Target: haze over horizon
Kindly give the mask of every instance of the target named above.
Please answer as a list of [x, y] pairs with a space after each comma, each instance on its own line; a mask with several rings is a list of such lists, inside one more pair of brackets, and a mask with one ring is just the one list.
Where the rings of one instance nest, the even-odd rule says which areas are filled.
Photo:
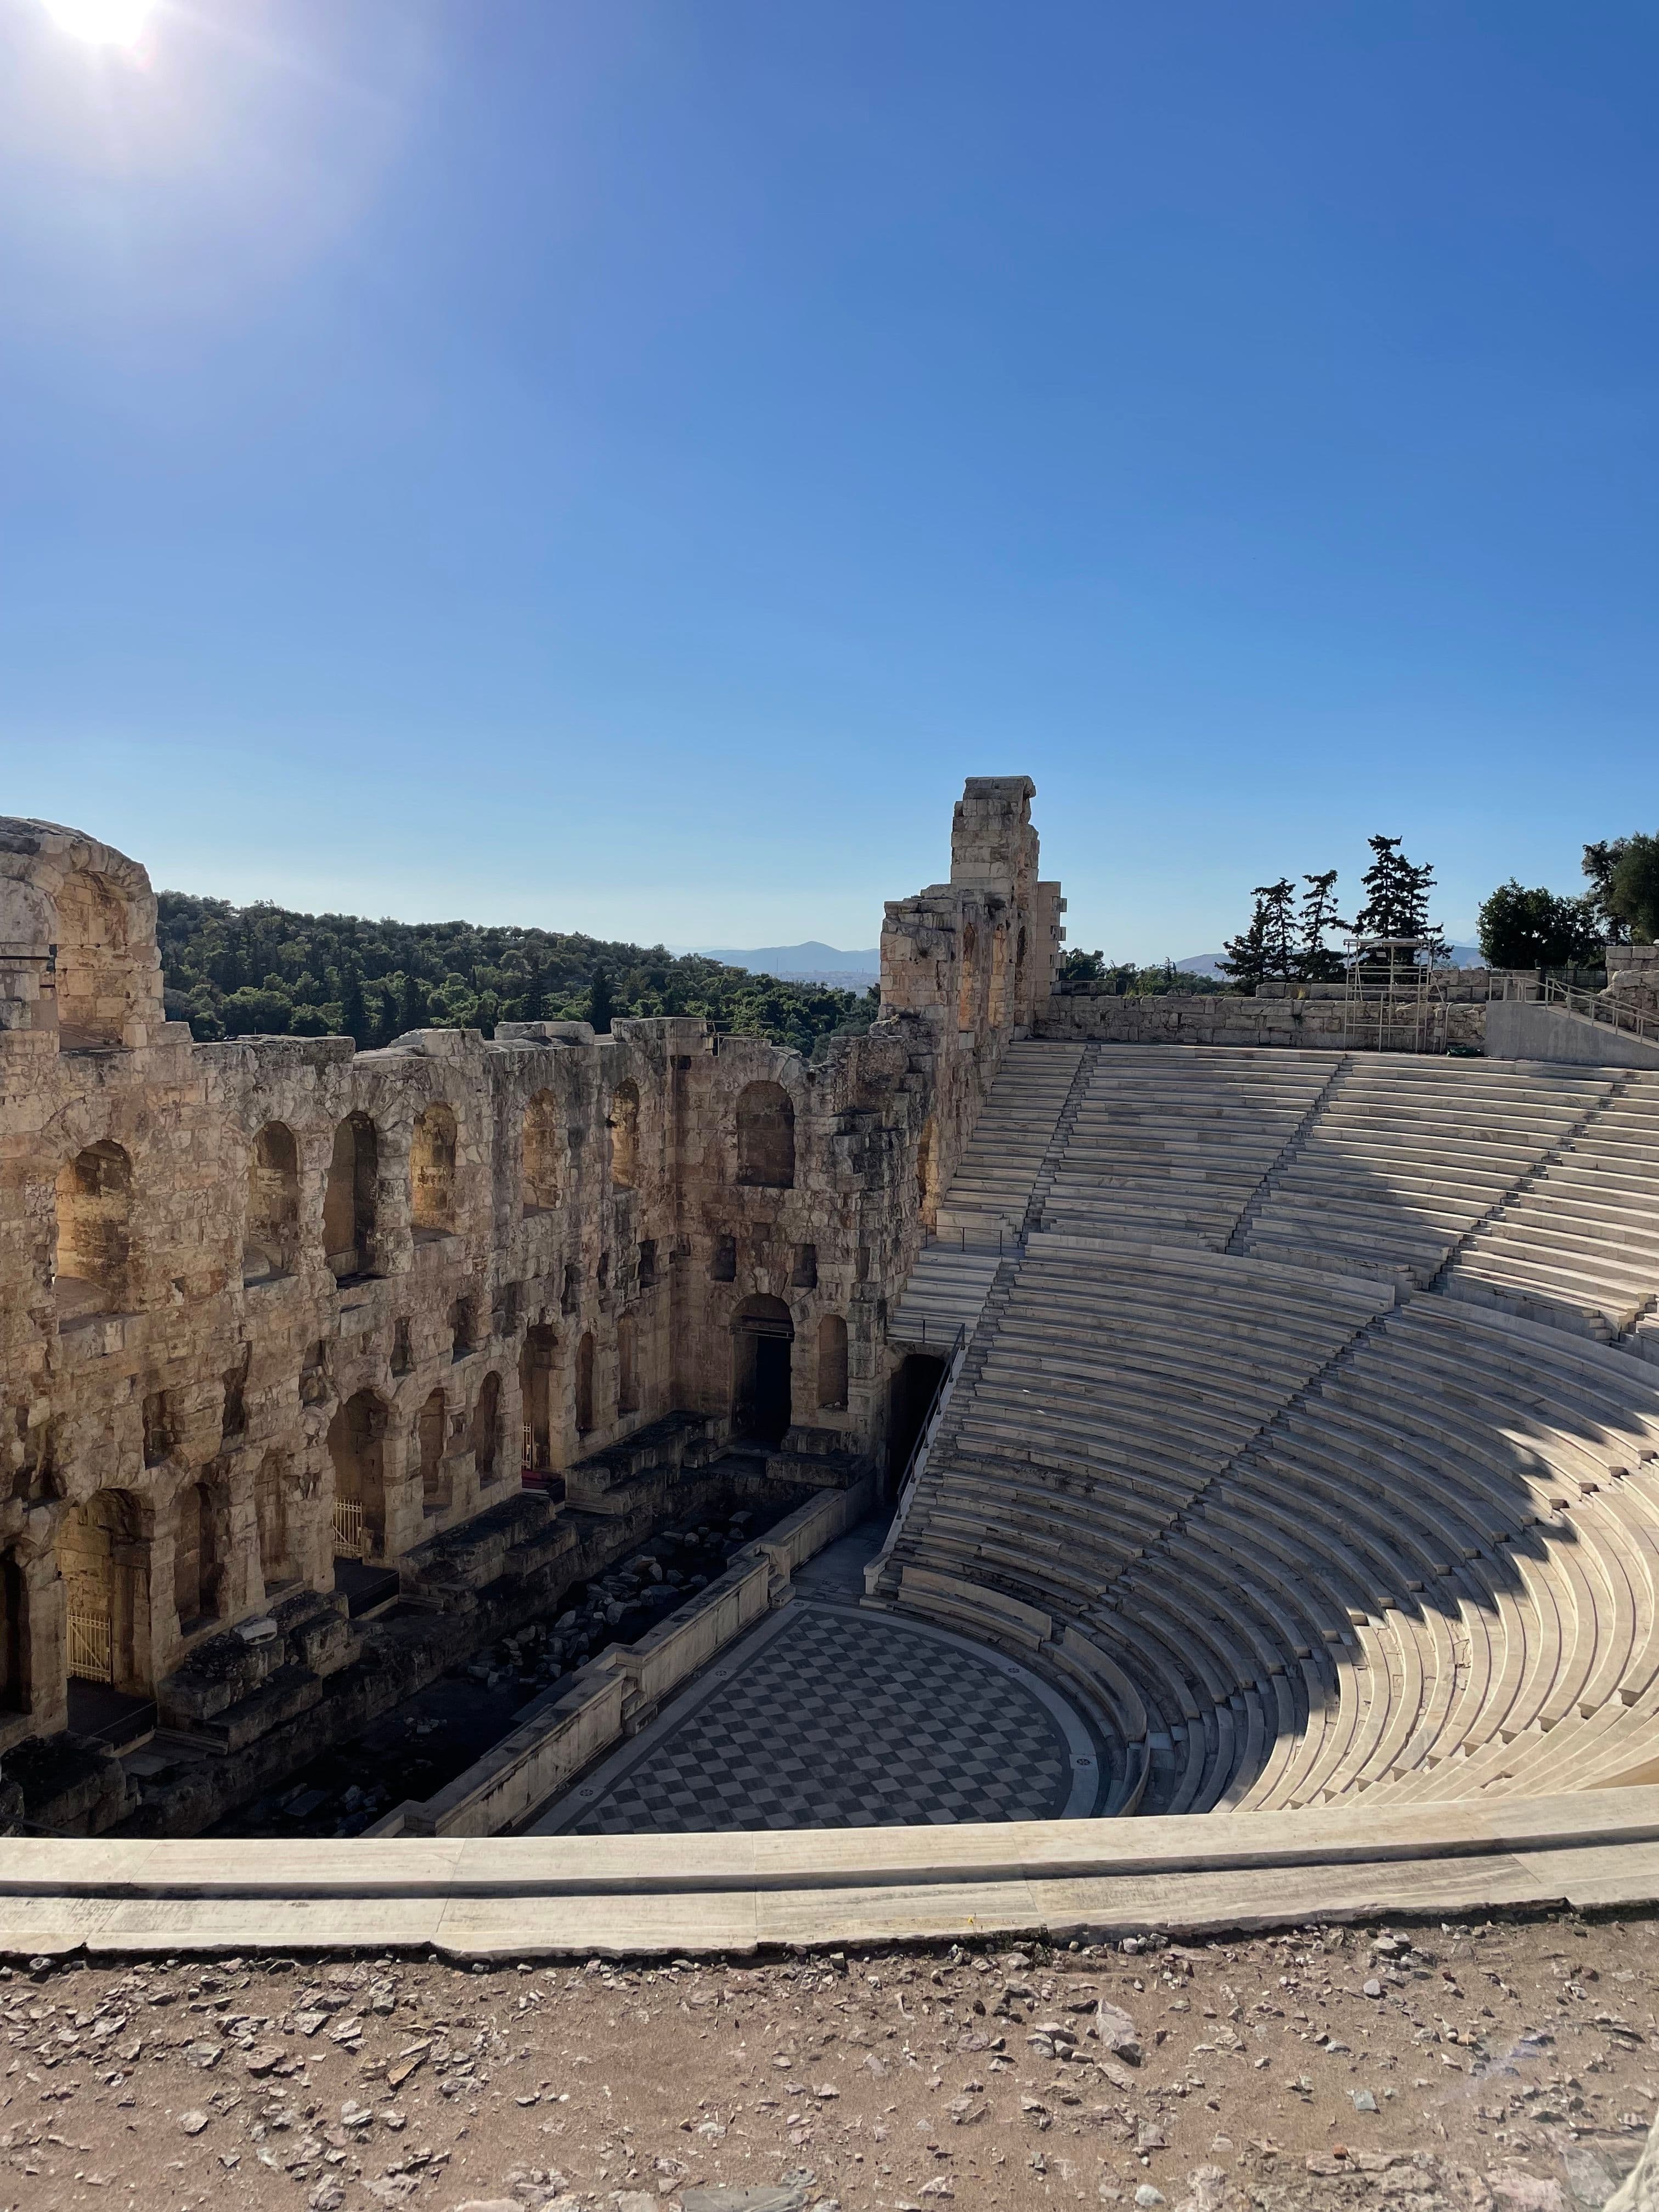
[[1659, 824], [1652, 597], [1656, 563], [1654, 14], [1628, 0], [1583, 12], [1528, 0], [1407, 1], [1383, 14], [1289, 1], [1264, 9], [854, 0], [829, 11], [585, 0], [123, 0], [135, 44], [73, 36], [74, 9], [0, 0], [0, 806], [82, 826], [141, 860], [159, 887], [374, 915], [539, 924], [648, 943], [870, 945], [885, 900], [940, 878], [963, 776], [1030, 773], [1046, 873], [1064, 882], [1072, 944], [1146, 961], [1218, 945], [1245, 922], [1252, 884], [1333, 866], [1351, 896], [1373, 830], [1396, 832], [1440, 874], [1437, 920], [1467, 940], [1480, 897], [1507, 875], [1576, 892], [1583, 842]]

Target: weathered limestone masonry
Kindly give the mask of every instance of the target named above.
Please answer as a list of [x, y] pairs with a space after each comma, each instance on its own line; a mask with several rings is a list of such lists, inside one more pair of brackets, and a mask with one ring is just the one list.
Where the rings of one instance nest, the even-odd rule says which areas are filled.
[[[1036, 1034], [1047, 1040], [1138, 1044], [1167, 1043], [1358, 1049], [1362, 1041], [1349, 1036], [1341, 994], [1296, 997], [1265, 994], [1249, 999], [1206, 993], [1140, 998], [1115, 994], [1106, 985], [1060, 985], [1036, 1018]], [[1484, 997], [1449, 1004], [1443, 1014], [1447, 1042], [1479, 1049], [1485, 1039], [1487, 1008]]]
[[1051, 997], [1065, 933], [1059, 920], [1066, 907], [1059, 884], [1037, 880], [1038, 837], [1029, 818], [1035, 784], [1019, 778], [969, 779], [953, 819], [951, 882], [886, 905], [881, 948], [883, 1014], [909, 1015], [929, 1036], [933, 1097], [916, 1161], [923, 1227], [933, 1228], [939, 1197], [962, 1156], [1008, 1038], [1032, 1035]]
[[[1027, 779], [974, 780], [956, 812], [951, 882], [887, 909], [882, 1018], [816, 1061], [684, 1018], [622, 1023], [598, 1040], [585, 1024], [502, 1024], [495, 1035], [423, 1030], [366, 1053], [345, 1039], [253, 1038], [205, 1046], [163, 1017], [153, 896], [138, 865], [74, 830], [0, 819], [0, 1749], [15, 1771], [58, 1771], [40, 1790], [59, 1819], [105, 1827], [125, 1818], [117, 1765], [69, 1731], [71, 1705], [119, 1722], [124, 1696], [224, 1753], [218, 1808], [269, 1784], [272, 1761], [314, 1752], [683, 1510], [738, 1480], [848, 1483], [884, 1445], [890, 1367], [884, 1321], [1006, 1045], [1048, 995], [1059, 945], [1057, 886], [1038, 884]], [[345, 1590], [376, 1568], [395, 1581], [416, 1626], [351, 1621]]]

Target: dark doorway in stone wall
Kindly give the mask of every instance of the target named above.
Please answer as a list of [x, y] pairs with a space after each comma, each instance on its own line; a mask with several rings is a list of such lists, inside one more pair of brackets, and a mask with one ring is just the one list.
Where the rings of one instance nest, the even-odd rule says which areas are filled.
[[945, 1375], [944, 1359], [924, 1353], [911, 1353], [905, 1358], [893, 1377], [890, 1392], [887, 1493], [894, 1497]]
[[792, 1419], [791, 1364], [793, 1328], [788, 1309], [780, 1298], [759, 1296], [744, 1301], [733, 1320], [733, 1369], [732, 1416], [734, 1434], [739, 1438], [774, 1445], [781, 1443]]

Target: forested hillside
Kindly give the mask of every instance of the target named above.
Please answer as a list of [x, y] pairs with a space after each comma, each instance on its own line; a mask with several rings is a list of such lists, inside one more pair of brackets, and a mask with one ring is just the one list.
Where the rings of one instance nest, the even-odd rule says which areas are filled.
[[690, 1015], [807, 1052], [832, 1033], [866, 1029], [875, 1012], [874, 996], [751, 975], [703, 957], [533, 928], [481, 927], [460, 921], [412, 925], [338, 915], [309, 915], [263, 902], [247, 907], [166, 890], [159, 895], [159, 936], [169, 1017], [187, 1019], [202, 1042], [247, 1034], [350, 1035], [368, 1048], [419, 1026], [472, 1027], [491, 1035], [497, 1020], [582, 1018], [606, 1030], [611, 1016]]

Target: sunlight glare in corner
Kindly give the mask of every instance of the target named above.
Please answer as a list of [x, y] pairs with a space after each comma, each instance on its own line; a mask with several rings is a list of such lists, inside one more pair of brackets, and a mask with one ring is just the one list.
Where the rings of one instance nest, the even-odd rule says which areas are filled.
[[88, 43], [131, 46], [137, 42], [153, 10], [154, 0], [45, 0], [49, 14], [62, 28]]

